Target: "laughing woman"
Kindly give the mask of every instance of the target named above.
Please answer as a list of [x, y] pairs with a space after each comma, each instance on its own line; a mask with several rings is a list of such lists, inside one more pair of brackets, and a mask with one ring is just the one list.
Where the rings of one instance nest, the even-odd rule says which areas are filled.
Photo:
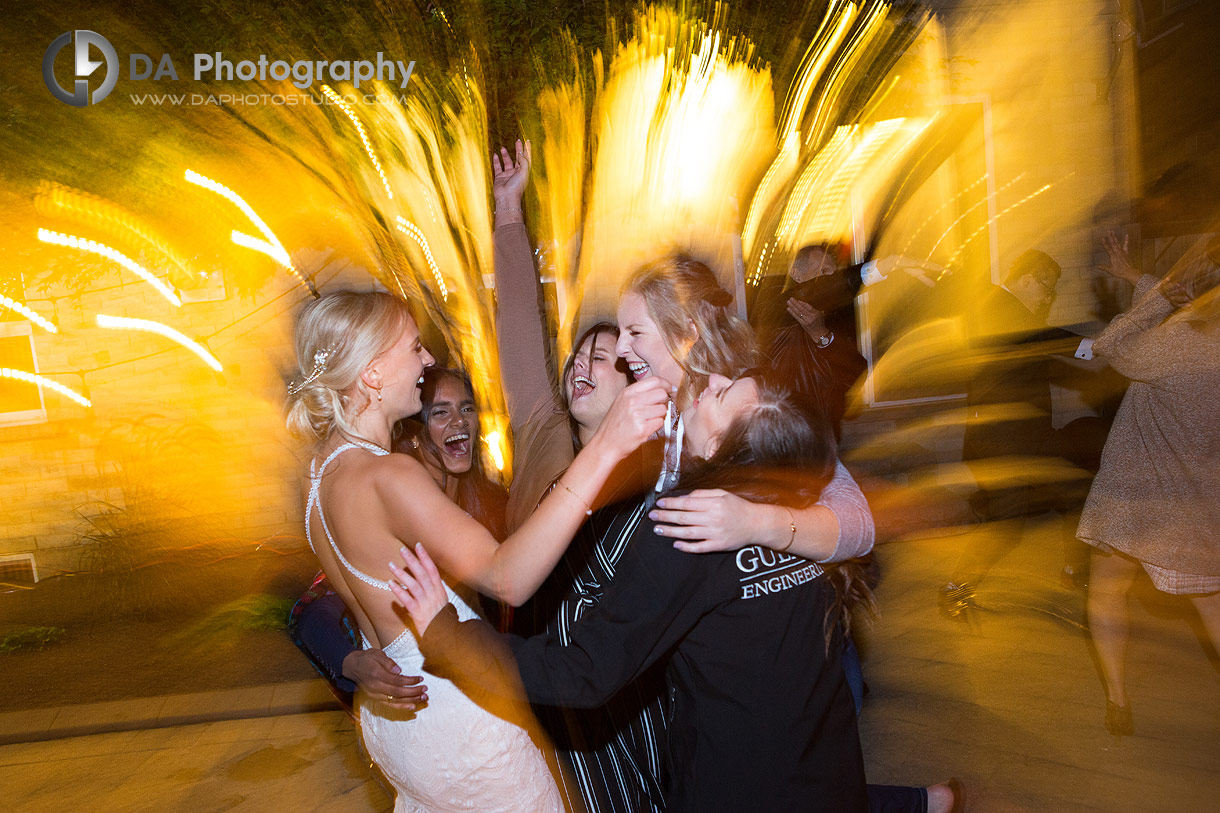
[[[463, 624], [450, 606], [424, 546], [402, 552], [412, 576], [396, 568], [391, 588], [413, 616], [430, 666], [491, 691], [502, 678], [518, 676], [531, 701], [580, 708], [597, 706], [656, 663], [664, 663], [671, 702], [665, 809], [673, 811], [752, 810], [863, 811], [867, 806], [863, 767], [852, 702], [839, 661], [843, 606], [821, 565], [752, 545], [737, 552], [692, 556], [678, 552], [648, 524], [637, 526], [602, 601], [572, 628], [567, 646], [556, 636], [503, 639], [485, 625]], [[686, 409], [685, 420], [690, 460], [684, 470], [680, 487], [718, 487], [750, 501], [784, 499], [809, 504], [834, 469], [833, 445], [826, 427], [812, 425], [782, 388], [754, 376], [731, 381], [713, 374], [703, 394]], [[807, 472], [794, 493], [783, 472], [794, 468]]]
[[507, 499], [505, 490], [486, 476], [480, 452], [479, 416], [469, 377], [460, 370], [431, 367], [425, 370], [421, 390], [422, 410], [419, 417], [423, 426], [396, 443], [395, 448], [417, 456], [451, 499], [483, 524], [498, 539], [505, 538], [504, 515]]
[[[613, 467], [661, 425], [665, 392], [663, 386], [625, 389], [600, 429], [533, 514], [502, 544], [447, 497], [421, 463], [409, 456], [388, 453], [394, 423], [420, 411], [423, 370], [433, 362], [405, 303], [387, 293], [338, 292], [306, 304], [296, 325], [295, 344], [301, 380], [289, 389], [288, 426], [297, 435], [316, 444], [305, 516], [306, 534], [335, 589], [356, 618], [366, 646], [381, 648], [407, 674], [419, 674], [423, 660], [415, 638], [395, 609], [388, 583], [373, 577], [403, 544], [426, 543], [449, 580], [447, 594], [464, 619], [476, 619], [474, 591], [517, 605], [530, 596], [556, 564]], [[368, 751], [397, 792], [396, 810], [467, 809], [518, 811], [562, 810], [562, 803], [545, 758], [526, 731], [528, 716], [510, 702], [490, 713], [441, 677], [427, 677], [430, 704], [411, 719], [386, 698], [357, 694], [358, 716]]]

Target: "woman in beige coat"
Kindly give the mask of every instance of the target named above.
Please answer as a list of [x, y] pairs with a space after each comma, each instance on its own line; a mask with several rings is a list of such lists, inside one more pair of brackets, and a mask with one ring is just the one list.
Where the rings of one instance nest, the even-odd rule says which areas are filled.
[[1129, 635], [1128, 592], [1142, 566], [1160, 591], [1187, 596], [1197, 610], [1214, 647], [1220, 647], [1220, 287], [1220, 237], [1197, 246], [1164, 281], [1134, 271], [1113, 236], [1106, 242], [1112, 261], [1111, 273], [1136, 283], [1132, 308], [1115, 318], [1094, 344], [1094, 351], [1131, 381], [1104, 449], [1100, 469], [1088, 497], [1076, 535], [1094, 548], [1088, 602], [1089, 623], [1107, 693], [1106, 727], [1114, 736], [1133, 734], [1133, 722], [1125, 685], [1125, 657]]

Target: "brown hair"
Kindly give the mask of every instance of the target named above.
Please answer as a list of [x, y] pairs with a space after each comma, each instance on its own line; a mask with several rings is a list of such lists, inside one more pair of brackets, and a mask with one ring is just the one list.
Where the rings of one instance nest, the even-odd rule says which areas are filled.
[[[743, 375], [754, 380], [758, 390], [758, 405], [735, 418], [720, 435], [716, 452], [708, 460], [683, 463], [680, 489], [721, 488], [748, 500], [804, 508], [816, 502], [831, 478], [836, 464], [835, 442], [829, 423], [802, 410], [789, 388], [779, 382], [773, 372], [753, 369]], [[828, 651], [839, 623], [849, 632], [853, 607], [861, 606], [874, 614], [876, 602], [860, 562], [850, 561], [822, 565], [836, 594], [824, 620], [824, 633]]]
[[489, 478], [483, 466], [483, 459], [478, 442], [480, 427], [477, 413], [471, 423], [471, 469], [463, 475], [452, 475], [444, 468], [442, 452], [433, 441], [428, 429], [428, 422], [436, 401], [436, 393], [440, 383], [445, 378], [455, 379], [474, 400], [471, 378], [460, 369], [429, 367], [424, 370], [421, 391], [422, 412], [415, 418], [404, 419], [395, 425], [394, 451], [407, 453], [422, 462], [428, 462], [439, 468], [444, 479], [440, 485], [443, 491], [448, 477], [453, 476], [458, 480], [454, 498], [455, 503], [488, 529], [497, 540], [506, 539], [505, 514], [508, 496], [503, 487]]
[[676, 253], [645, 265], [634, 273], [623, 287], [623, 293], [635, 293], [642, 297], [650, 315], [657, 324], [666, 347], [685, 374], [676, 398], [679, 409], [684, 409], [705, 386], [711, 373], [734, 378], [757, 363], [758, 355], [754, 334], [749, 325], [731, 312], [732, 296], [723, 289], [707, 265], [686, 255]]
[[[615, 323], [607, 321], [601, 321], [594, 324], [584, 331], [573, 345], [572, 351], [564, 363], [560, 378], [560, 392], [565, 407], [568, 411], [568, 420], [574, 447], [578, 452], [582, 447], [579, 437], [579, 427], [571, 413], [567, 384], [568, 378], [571, 373], [580, 350], [591, 337], [595, 342], [597, 337], [608, 333], [617, 339], [619, 335], [619, 328]], [[591, 368], [593, 345], [590, 346], [588, 363]], [[623, 376], [627, 383], [631, 382], [630, 373], [624, 372]]]

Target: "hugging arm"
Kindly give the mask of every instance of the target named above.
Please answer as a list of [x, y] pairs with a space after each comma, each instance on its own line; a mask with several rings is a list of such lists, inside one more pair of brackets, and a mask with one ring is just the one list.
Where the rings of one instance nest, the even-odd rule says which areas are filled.
[[751, 502], [721, 489], [697, 490], [684, 497], [664, 497], [648, 517], [658, 523], [657, 533], [674, 540], [674, 548], [689, 553], [705, 553], [740, 549], [754, 544], [789, 553], [822, 563], [837, 562], [863, 555], [873, 548], [876, 527], [865, 497], [844, 465], [836, 460], [834, 476], [823, 490], [817, 504], [803, 508]]
[[454, 578], [488, 596], [519, 606], [530, 598], [547, 577], [584, 521], [593, 501], [618, 463], [661, 427], [669, 394], [666, 384], [654, 377], [629, 386], [617, 397], [603, 423], [554, 488], [526, 521], [501, 544], [481, 525], [451, 502], [417, 461], [406, 456], [387, 456], [381, 465], [398, 471], [377, 481], [378, 494], [394, 539], [423, 541], [441, 567]]
[[[642, 525], [633, 536], [602, 601], [572, 628], [567, 646], [555, 636], [516, 637], [498, 635], [484, 622], [460, 622], [450, 605], [432, 618], [416, 618], [408, 592], [395, 588], [396, 596], [408, 607], [418, 627], [424, 628], [421, 646], [429, 665], [460, 681], [471, 681], [482, 691], [503, 691], [502, 686], [519, 682], [532, 702], [574, 708], [593, 708], [601, 705], [675, 646], [707, 610], [710, 559], [682, 555]], [[411, 574], [410, 590], [421, 590], [430, 576], [419, 569], [407, 552], [404, 556]], [[436, 604], [424, 610], [424, 616], [436, 611]]]

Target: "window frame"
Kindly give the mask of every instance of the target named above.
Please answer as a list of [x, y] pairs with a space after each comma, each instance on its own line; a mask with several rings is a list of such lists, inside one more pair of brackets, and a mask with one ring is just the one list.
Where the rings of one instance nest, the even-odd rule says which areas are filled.
[[[35, 409], [6, 412], [0, 412], [0, 427], [8, 427], [44, 423], [48, 422], [45, 397], [42, 384], [34, 384], [38, 392], [39, 408]], [[24, 319], [9, 321], [0, 320], [0, 339], [25, 336], [29, 344], [33, 368], [30, 372], [40, 375], [37, 350], [34, 340], [33, 327], [29, 321]]]

